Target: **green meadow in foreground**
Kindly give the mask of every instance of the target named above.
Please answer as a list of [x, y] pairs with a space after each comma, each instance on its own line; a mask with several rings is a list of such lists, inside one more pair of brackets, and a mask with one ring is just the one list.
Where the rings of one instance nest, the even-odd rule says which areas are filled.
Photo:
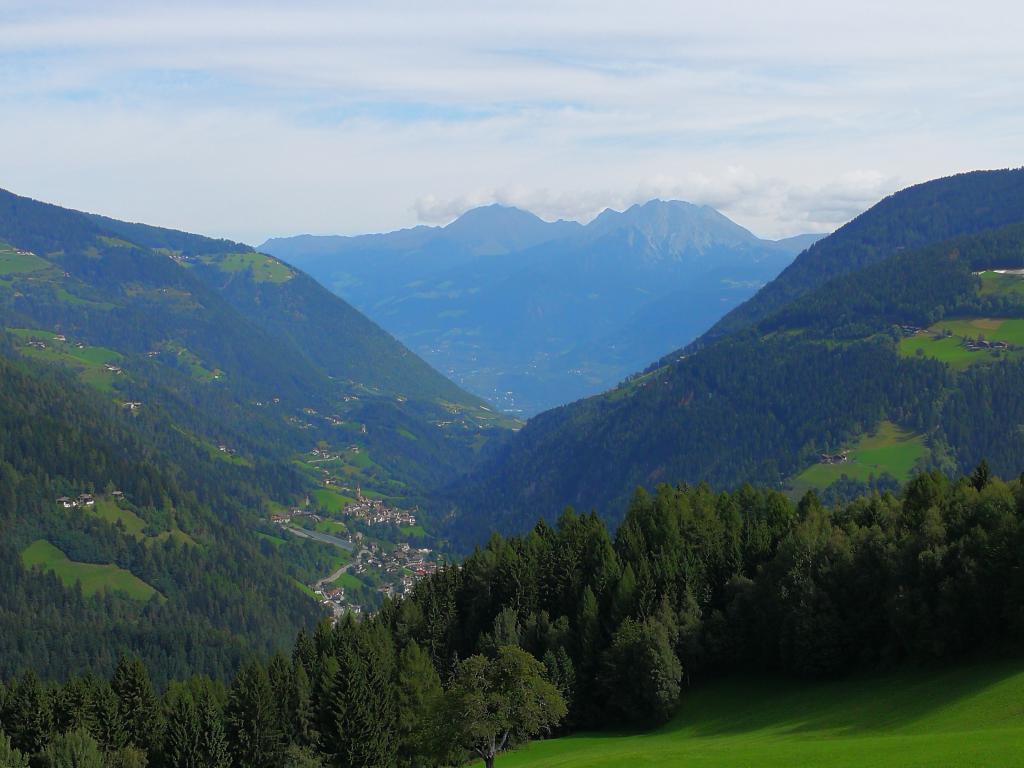
[[535, 743], [520, 751], [497, 758], [499, 768], [522, 766], [538, 768], [657, 766], [685, 766], [695, 768], [759, 768], [805, 766], [836, 768], [874, 766], [963, 768], [969, 766], [1024, 766], [1024, 661], [1000, 661], [959, 666], [941, 671], [911, 671], [831, 682], [805, 683], [782, 679], [732, 680], [699, 687], [684, 694], [682, 708], [671, 723], [650, 733], [631, 735], [581, 735]]

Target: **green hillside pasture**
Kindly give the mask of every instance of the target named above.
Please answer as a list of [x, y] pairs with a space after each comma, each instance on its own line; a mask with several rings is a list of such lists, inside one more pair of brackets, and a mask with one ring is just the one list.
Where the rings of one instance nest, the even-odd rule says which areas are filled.
[[955, 336], [960, 336], [966, 338], [978, 338], [983, 337], [989, 341], [1002, 341], [1010, 344], [1024, 346], [1024, 319], [972, 318], [973, 319], [945, 320], [938, 323], [932, 328], [941, 331], [947, 330]]
[[[79, 349], [71, 342], [62, 342], [55, 340], [56, 333], [37, 329], [7, 328], [9, 332], [22, 342], [21, 352], [35, 359], [67, 366], [76, 370], [82, 382], [102, 391], [113, 392], [113, 384], [118, 375], [105, 369], [106, 363], [114, 364], [122, 358], [121, 354], [109, 348], [97, 346], [89, 346]], [[29, 341], [42, 341], [46, 346], [45, 350], [27, 346]]]
[[31, 253], [20, 253], [13, 247], [5, 243], [0, 243], [0, 277], [5, 277], [10, 275], [27, 274], [43, 270], [52, 267], [51, 263]]
[[197, 546], [197, 542], [188, 534], [178, 528], [162, 531], [155, 535], [147, 536], [144, 531], [146, 522], [131, 510], [121, 507], [111, 498], [97, 497], [95, 506], [85, 509], [83, 514], [94, 515], [114, 525], [120, 523], [125, 533], [149, 544], [161, 543], [172, 538], [176, 543]]
[[138, 538], [142, 538], [146, 523], [132, 511], [119, 506], [113, 500], [103, 499], [97, 499], [96, 504], [86, 513], [96, 515], [110, 523], [115, 525], [120, 522], [125, 532]]
[[255, 252], [227, 254], [216, 262], [220, 270], [227, 272], [233, 272], [250, 271], [255, 281], [281, 283], [285, 282], [294, 276], [294, 272], [283, 263], [269, 256]]
[[158, 594], [154, 588], [131, 573], [112, 564], [95, 564], [72, 561], [59, 549], [46, 540], [41, 539], [35, 541], [21, 553], [23, 565], [27, 568], [37, 568], [54, 573], [67, 586], [72, 587], [76, 583], [80, 583], [84, 595], [89, 596], [109, 590], [123, 592], [133, 599], [147, 602], [153, 595]]
[[980, 294], [984, 296], [989, 295], [1013, 295], [1024, 296], [1024, 274], [1014, 273], [1009, 274], [992, 271], [985, 271], [980, 274], [981, 282]]
[[[898, 349], [903, 356], [923, 355], [944, 362], [959, 371], [977, 363], [992, 362], [1009, 357], [1015, 359], [1024, 358], [1024, 350], [997, 351], [970, 351], [962, 345], [965, 338], [977, 339], [983, 337], [989, 341], [1003, 341], [1012, 345], [1024, 347], [1024, 319], [975, 318], [942, 321], [930, 327], [927, 332], [902, 339]], [[952, 335], [943, 335], [947, 331]]]
[[314, 530], [336, 536], [340, 536], [348, 532], [348, 528], [343, 522], [335, 520], [322, 520], [314, 526]]
[[811, 489], [823, 490], [844, 476], [859, 481], [867, 481], [872, 475], [877, 476], [887, 472], [902, 482], [908, 480], [917, 461], [927, 455], [928, 451], [922, 436], [906, 431], [887, 421], [882, 421], [874, 434], [861, 436], [850, 448], [848, 461], [841, 464], [815, 464], [796, 476], [791, 483], [792, 489], [801, 494]]
[[676, 718], [666, 726], [646, 734], [614, 735], [581, 735], [540, 742], [497, 760], [499, 768], [625, 768], [635, 766], [686, 766], [690, 768], [860, 768], [865, 765], [892, 768], [956, 768], [1024, 765], [1024, 661], [982, 663], [938, 671], [913, 671], [833, 682], [802, 684], [787, 680], [726, 681], [688, 691]]
[[333, 514], [340, 513], [346, 506], [355, 500], [338, 492], [327, 488], [315, 489], [311, 494], [316, 503], [328, 512]]
[[295, 587], [312, 599], [317, 600], [319, 599], [315, 592], [308, 586], [296, 579], [292, 577], [291, 581]]

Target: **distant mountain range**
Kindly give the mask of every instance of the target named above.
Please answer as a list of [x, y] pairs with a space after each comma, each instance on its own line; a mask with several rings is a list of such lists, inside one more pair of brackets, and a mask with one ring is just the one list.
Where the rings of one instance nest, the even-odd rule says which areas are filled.
[[421, 227], [384, 234], [349, 237], [308, 235], [268, 240], [260, 248], [304, 269], [377, 322], [462, 386], [505, 410], [528, 415], [607, 389], [655, 358], [692, 340], [775, 276], [820, 235], [805, 235], [780, 241], [761, 240], [713, 209], [677, 201], [653, 200], [621, 212], [606, 210], [586, 226], [571, 221], [545, 222], [527, 211], [495, 205], [471, 210], [445, 227]]
[[747, 483], [768, 484], [798, 494], [813, 488], [833, 499], [869, 489], [895, 489], [915, 471], [937, 469], [949, 475], [969, 473], [985, 458], [994, 473], [1015, 478], [1024, 466], [1024, 224], [1024, 169], [968, 173], [915, 186], [885, 199], [835, 233], [809, 247], [782, 274], [690, 346], [665, 356], [614, 390], [535, 416], [493, 459], [452, 488], [452, 532], [468, 545], [484, 539], [490, 530], [525, 530], [540, 514], [555, 516], [567, 504], [617, 520], [636, 486], [705, 481], [720, 489]]

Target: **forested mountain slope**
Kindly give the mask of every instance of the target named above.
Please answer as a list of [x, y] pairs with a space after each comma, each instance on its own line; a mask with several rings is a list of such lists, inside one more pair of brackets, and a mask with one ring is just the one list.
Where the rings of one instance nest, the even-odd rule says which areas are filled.
[[[285, 497], [301, 488], [300, 478], [285, 468], [262, 462], [249, 467], [218, 461], [174, 429], [156, 412], [131, 414], [59, 369], [19, 359], [6, 341], [0, 343], [0, 557], [4, 588], [0, 592], [0, 668], [6, 676], [28, 666], [51, 679], [87, 669], [109, 673], [122, 653], [137, 653], [147, 660], [158, 679], [199, 671], [222, 676], [253, 650], [270, 651], [319, 614], [317, 606], [294, 587], [290, 567], [273, 548], [260, 547], [251, 530], [261, 505], [270, 497]], [[90, 505], [68, 509], [55, 500], [87, 493], [94, 499]], [[37, 552], [53, 556], [45, 562], [31, 559]]]
[[[179, 232], [91, 216], [3, 193], [0, 197], [0, 242], [23, 252], [21, 271], [7, 271], [0, 286], [0, 318], [6, 328], [60, 333], [74, 343], [105, 350], [117, 359], [120, 372], [100, 382], [124, 400], [162, 405], [184, 427], [211, 445], [227, 445], [238, 452], [289, 457], [295, 450], [308, 450], [320, 440], [361, 444], [380, 455], [385, 475], [415, 486], [429, 485], [473, 461], [481, 432], [501, 423], [477, 398], [470, 397], [349, 306], [294, 268], [242, 245]], [[402, 429], [417, 439], [397, 439]]]
[[[321, 613], [306, 586], [338, 570], [338, 547], [282, 534], [270, 516], [298, 507], [314, 512], [347, 503], [335, 478], [407, 508], [473, 462], [505, 422], [435, 371], [368, 320], [299, 271], [239, 244], [83, 214], [4, 193], [0, 193], [0, 510], [5, 591], [0, 601], [0, 669], [8, 672], [29, 664], [55, 678], [86, 667], [108, 672], [123, 651], [142, 653], [161, 679], [190, 669], [223, 676], [252, 650], [269, 651]], [[329, 454], [334, 475], [309, 459]]]
[[[1024, 186], [1015, 191], [1024, 171], [962, 176], [941, 184], [946, 201], [955, 199], [958, 179], [963, 185], [960, 207], [937, 214], [944, 232], [973, 232], [920, 248], [903, 247], [913, 236], [896, 227], [891, 242], [883, 239], [888, 227], [895, 227], [887, 205], [862, 216], [856, 227], [877, 233], [869, 253], [889, 254], [888, 259], [865, 256], [860, 270], [836, 277], [752, 327], [660, 364], [609, 393], [545, 413], [531, 420], [500, 456], [453, 490], [454, 531], [470, 543], [490, 529], [519, 530], [539, 513], [553, 514], [565, 504], [597, 509], [612, 520], [633, 486], [682, 481], [732, 486], [749, 480], [799, 492], [813, 486], [839, 495], [870, 485], [894, 486], [914, 469], [936, 466], [948, 472], [966, 471], [984, 457], [1005, 477], [1024, 470], [1024, 389], [1024, 286], [1016, 275], [995, 270], [1024, 267], [1024, 229], [1018, 224], [984, 229], [983, 224], [1024, 217]], [[830, 237], [811, 248], [801, 259], [812, 260], [821, 254], [829, 272]], [[489, 514], [476, 514], [484, 498], [490, 502]], [[921, 223], [913, 231], [935, 229]], [[978, 186], [986, 178], [993, 189]]]
[[1020, 170], [993, 170], [967, 173], [919, 184], [887, 197], [828, 237], [813, 244], [775, 279], [752, 298], [726, 315], [694, 344], [700, 346], [764, 319], [803, 293], [839, 276], [888, 258], [901, 249], [921, 247], [963, 234], [999, 226], [1021, 220], [1024, 195], [1024, 173]]

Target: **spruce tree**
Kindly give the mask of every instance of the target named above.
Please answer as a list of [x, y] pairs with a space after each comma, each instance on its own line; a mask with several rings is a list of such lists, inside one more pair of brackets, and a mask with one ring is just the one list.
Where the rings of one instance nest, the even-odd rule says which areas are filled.
[[346, 638], [330, 697], [330, 705], [333, 721], [327, 740], [330, 752], [340, 766], [389, 766], [394, 763], [397, 747], [395, 737], [394, 660], [390, 637], [383, 627], [365, 626], [355, 628], [350, 637]]
[[291, 707], [293, 714], [293, 719], [291, 723], [292, 739], [296, 744], [305, 747], [314, 746], [317, 741], [317, 733], [315, 725], [315, 714], [310, 681], [305, 668], [301, 663], [295, 663], [293, 672], [291, 696], [292, 700]]
[[206, 768], [201, 758], [201, 749], [200, 745], [203, 728], [191, 693], [178, 687], [169, 691], [166, 719], [167, 726], [164, 744], [164, 756], [166, 764], [171, 768]]
[[276, 768], [279, 764], [283, 750], [282, 739], [270, 682], [265, 669], [257, 661], [248, 661], [241, 669], [236, 676], [230, 690], [225, 714], [230, 749], [235, 768]]
[[128, 743], [144, 750], [150, 754], [155, 754], [160, 744], [162, 735], [159, 707], [147, 669], [140, 659], [123, 657], [116, 668], [111, 684], [118, 699], [118, 711], [126, 733]]
[[31, 670], [24, 673], [16, 684], [8, 705], [4, 726], [7, 730], [14, 748], [28, 755], [32, 755], [42, 750], [48, 739], [50, 731], [50, 710], [46, 695], [37, 676]]
[[103, 750], [108, 753], [115, 752], [128, 744], [128, 738], [125, 725], [122, 719], [118, 697], [110, 685], [102, 681], [96, 684], [92, 693], [91, 703], [93, 728], [92, 733]]
[[437, 751], [439, 712], [443, 692], [440, 679], [428, 654], [412, 641], [403, 650], [399, 657], [396, 692], [397, 704], [397, 735], [399, 765], [411, 767], [428, 764], [431, 756]]
[[196, 709], [201, 728], [199, 743], [200, 764], [206, 768], [229, 768], [231, 762], [224, 722], [224, 716], [209, 690], [203, 689], [196, 694]]

